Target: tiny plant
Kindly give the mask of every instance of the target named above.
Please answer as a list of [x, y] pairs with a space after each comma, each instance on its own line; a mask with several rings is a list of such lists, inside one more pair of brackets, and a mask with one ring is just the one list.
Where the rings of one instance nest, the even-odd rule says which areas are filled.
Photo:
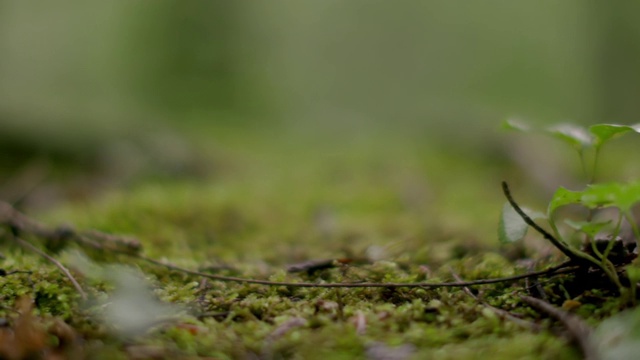
[[[623, 245], [618, 241], [623, 221], [627, 221], [633, 231], [636, 250], [640, 245], [640, 231], [632, 212], [633, 206], [640, 202], [640, 181], [625, 183], [616, 182], [606, 183], [595, 183], [599, 155], [604, 144], [627, 133], [640, 133], [640, 124], [631, 126], [612, 124], [597, 124], [587, 128], [571, 124], [562, 124], [542, 129], [535, 129], [528, 125], [518, 121], [511, 120], [504, 123], [504, 128], [528, 132], [539, 132], [562, 140], [577, 151], [587, 182], [586, 188], [575, 191], [560, 187], [556, 190], [550, 201], [545, 213], [532, 211], [519, 206], [512, 197], [507, 184], [503, 182], [503, 189], [508, 201], [503, 208], [499, 226], [499, 240], [504, 243], [519, 241], [525, 236], [528, 227], [532, 227], [541, 234], [572, 261], [578, 264], [598, 267], [617, 286], [621, 294], [635, 300], [635, 284], [640, 278], [640, 270], [629, 264], [637, 256], [631, 252], [622, 256], [613, 256], [614, 249]], [[568, 205], [580, 205], [590, 210], [584, 221], [573, 221], [566, 218], [563, 222], [574, 234], [564, 235], [559, 229], [558, 209]], [[612, 221], [594, 221], [594, 212], [602, 208], [617, 208], [617, 217]], [[632, 286], [624, 286], [616, 268], [627, 264], [627, 278]], [[586, 247], [575, 246], [570, 240], [575, 234], [582, 234], [586, 241]], [[551, 232], [546, 231], [533, 220], [540, 219], [547, 221]]]

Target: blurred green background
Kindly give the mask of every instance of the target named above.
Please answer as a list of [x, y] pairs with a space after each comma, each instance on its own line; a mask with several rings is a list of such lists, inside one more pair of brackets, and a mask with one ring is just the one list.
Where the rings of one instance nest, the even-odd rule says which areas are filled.
[[[507, 261], [550, 258], [552, 247], [534, 236], [523, 243], [499, 245], [496, 229], [505, 200], [499, 183], [507, 179], [518, 202], [534, 210], [545, 209], [553, 191], [561, 185], [571, 189], [585, 185], [582, 170], [571, 147], [536, 135], [500, 132], [501, 121], [516, 116], [537, 125], [566, 122], [640, 124], [640, 1], [590, 0], [252, 0], [0, 0], [0, 199], [49, 225], [63, 224], [138, 237], [147, 256], [191, 268], [261, 279], [284, 280], [284, 266], [319, 259], [364, 259], [375, 263], [361, 271], [367, 281], [445, 281], [453, 268], [465, 279], [504, 277], [514, 271]], [[348, 309], [369, 328], [364, 338], [352, 331], [341, 293], [299, 292], [283, 287], [253, 293], [256, 288], [187, 283], [184, 278], [138, 265], [158, 289], [155, 294], [197, 312], [231, 314], [223, 321], [187, 322], [177, 335], [163, 325], [160, 338], [149, 338], [150, 350], [169, 337], [200, 355], [242, 357], [291, 357], [303, 343], [299, 358], [361, 352], [371, 339], [394, 345], [413, 343], [431, 354], [495, 354], [555, 353], [560, 344], [497, 327], [499, 319], [451, 293], [442, 297], [406, 292], [344, 292]], [[605, 146], [598, 181], [640, 178], [637, 134], [629, 135]], [[9, 252], [2, 268], [33, 269], [38, 281], [24, 281], [21, 288], [34, 290], [38, 306], [59, 302], [67, 314], [71, 295], [58, 295], [63, 283], [20, 252]], [[294, 326], [288, 317], [304, 320], [315, 305], [310, 333], [291, 331], [292, 342], [275, 343]], [[311, 281], [351, 281], [362, 276], [343, 267], [326, 279], [309, 274]], [[511, 297], [488, 289], [487, 297], [512, 310]], [[92, 332], [85, 344], [118, 344], [109, 340], [93, 342], [93, 327], [74, 320], [77, 330]], [[590, 301], [604, 308], [612, 304], [595, 292]], [[87, 278], [101, 300], [104, 286]], [[7, 304], [19, 291], [7, 286]], [[52, 278], [52, 287], [36, 284]]]
[[59, 197], [84, 196], [105, 183], [120, 185], [143, 174], [195, 177], [207, 176], [233, 166], [228, 151], [241, 158], [257, 143], [264, 144], [257, 152], [281, 146], [279, 161], [297, 166], [288, 160], [316, 145], [318, 150], [300, 161], [312, 162], [318, 157], [340, 158], [343, 144], [358, 144], [351, 153], [394, 153], [395, 149], [426, 142], [432, 151], [494, 163], [510, 159], [496, 130], [500, 121], [514, 115], [540, 123], [564, 121], [637, 123], [637, 99], [640, 92], [640, 40], [639, 3], [588, 1], [396, 1], [356, 0], [239, 2], [235, 1], [90, 1], [68, 0], [49, 3], [2, 0], [0, 4], [0, 139], [3, 198], [17, 201], [52, 174], [85, 174]]

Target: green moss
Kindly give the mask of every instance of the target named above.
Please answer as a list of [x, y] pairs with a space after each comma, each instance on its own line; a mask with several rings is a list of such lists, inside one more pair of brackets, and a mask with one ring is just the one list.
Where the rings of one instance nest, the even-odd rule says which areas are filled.
[[[179, 182], [147, 183], [108, 194], [88, 203], [70, 204], [37, 216], [49, 224], [70, 223], [80, 230], [90, 228], [116, 234], [130, 234], [140, 238], [146, 255], [186, 267], [221, 274], [278, 281], [379, 282], [452, 281], [451, 268], [465, 280], [511, 276], [518, 270], [499, 250], [494, 230], [502, 202], [494, 164], [476, 154], [467, 158], [434, 152], [416, 140], [383, 139], [381, 145], [298, 147], [296, 141], [281, 144], [249, 143], [230, 144], [234, 166], [207, 182]], [[99, 305], [114, 288], [108, 281], [80, 277], [93, 302], [83, 307], [75, 290], [53, 265], [33, 255], [7, 246], [4, 269], [33, 270], [33, 275], [20, 274], [0, 278], [0, 296], [9, 307], [18, 296], [28, 294], [37, 298], [39, 314], [65, 318], [88, 340], [88, 351], [127, 358], [126, 343], [163, 348], [168, 356], [205, 356], [222, 359], [261, 357], [301, 359], [362, 359], [373, 344], [383, 344], [391, 348], [408, 344], [414, 346], [413, 358], [459, 359], [490, 357], [494, 359], [576, 359], [580, 356], [566, 342], [547, 333], [533, 333], [501, 319], [459, 289], [395, 289], [373, 288], [339, 289], [268, 287], [199, 279], [120, 256], [86, 251], [97, 263], [118, 263], [140, 269], [160, 300], [184, 305], [182, 314], [134, 339], [118, 339], [93, 315], [103, 310]], [[539, 315], [520, 303], [517, 288], [508, 283], [476, 287], [484, 301], [537, 322]], [[284, 266], [304, 260], [369, 256], [373, 261], [322, 270], [312, 274], [288, 274]], [[593, 299], [607, 294], [592, 294], [576, 312], [585, 317], [605, 318], [619, 305], [609, 300], [598, 303]], [[297, 319], [305, 319], [295, 326], [286, 325]]]

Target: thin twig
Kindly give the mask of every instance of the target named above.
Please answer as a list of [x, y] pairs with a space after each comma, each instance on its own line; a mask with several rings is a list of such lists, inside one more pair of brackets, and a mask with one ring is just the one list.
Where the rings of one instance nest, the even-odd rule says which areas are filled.
[[[489, 304], [474, 294], [469, 287], [465, 286], [463, 290], [466, 294], [485, 307], [492, 311], [501, 318], [506, 319], [510, 321], [523, 328], [535, 331], [540, 331], [541, 327], [537, 324], [529, 321], [524, 320], [515, 316], [509, 312], [505, 310], [495, 307]], [[462, 280], [456, 272], [450, 267], [450, 271], [452, 275], [457, 281], [462, 282]]]
[[542, 300], [523, 295], [521, 298], [524, 302], [540, 311], [541, 311], [556, 319], [562, 323], [569, 333], [572, 339], [579, 347], [583, 355], [585, 360], [595, 360], [599, 359], [598, 353], [594, 345], [591, 340], [592, 329], [580, 318], [575, 315], [566, 312]]
[[[545, 270], [508, 277], [492, 279], [484, 279], [462, 282], [428, 283], [424, 282], [414, 283], [374, 283], [370, 282], [350, 283], [319, 283], [297, 282], [282, 282], [218, 275], [191, 270], [150, 258], [140, 254], [139, 243], [131, 238], [103, 233], [95, 230], [79, 233], [70, 228], [52, 229], [35, 221], [14, 209], [10, 204], [0, 201], [0, 222], [11, 227], [45, 239], [58, 239], [62, 238], [72, 240], [82, 245], [91, 247], [98, 250], [107, 251], [124, 255], [175, 271], [196, 276], [222, 281], [273, 286], [331, 288], [364, 288], [368, 287], [389, 288], [424, 288], [433, 289], [445, 287], [459, 287], [499, 283], [519, 280], [531, 277], [555, 275], [577, 271], [578, 267], [572, 266], [573, 262], [566, 262], [554, 267]], [[64, 270], [62, 265], [54, 259], [38, 250], [37, 251]], [[71, 278], [69, 273], [65, 268], [64, 273]], [[77, 288], [80, 289], [77, 282], [73, 281]]]
[[87, 295], [84, 291], [80, 285], [67, 268], [54, 258], [39, 249], [28, 242], [16, 236], [14, 239], [17, 242], [22, 246], [34, 252], [48, 260], [58, 267], [72, 283], [78, 292], [81, 296], [83, 300], [87, 300]]
[[11, 275], [23, 273], [26, 274], [32, 274], [32, 271], [28, 270], [11, 270], [13, 271], [9, 271], [1, 275], [2, 277]]
[[531, 296], [531, 289], [535, 289], [535, 290], [540, 298], [546, 301], [547, 300], [547, 296], [540, 282], [540, 281], [535, 280], [535, 282], [533, 285], [529, 283], [529, 279], [525, 279], [525, 286], [524, 290], [526, 290]]
[[15, 209], [12, 205], [4, 201], [0, 201], [0, 223], [21, 232], [28, 233], [47, 240], [63, 240], [78, 241], [80, 236], [86, 236], [85, 243], [90, 240], [100, 244], [103, 249], [120, 248], [125, 249], [130, 252], [137, 252], [141, 251], [141, 246], [139, 241], [133, 237], [114, 235], [94, 230], [90, 230], [80, 234], [76, 233], [74, 229], [67, 226], [63, 226], [56, 228], [52, 228], [33, 219]]
[[521, 209], [512, 196], [510, 190], [506, 181], [502, 181], [502, 186], [503, 192], [508, 201], [513, 208], [521, 217], [525, 222], [528, 225], [534, 229], [541, 234], [544, 238], [548, 240], [557, 248], [564, 254], [572, 260], [573, 260], [579, 263], [584, 261], [575, 254], [568, 249], [567, 246], [562, 243], [551, 234], [541, 227], [536, 223]]
[[353, 288], [376, 287], [386, 288], [417, 287], [433, 289], [443, 287], [460, 287], [476, 285], [490, 284], [520, 280], [529, 277], [535, 277], [543, 275], [548, 275], [572, 272], [578, 268], [568, 268], [569, 271], [562, 271], [556, 267], [542, 271], [502, 278], [490, 279], [482, 279], [473, 281], [459, 282], [429, 283], [373, 283], [369, 282], [353, 283], [331, 283], [281, 282], [216, 275], [191, 270], [136, 254], [126, 254], [125, 254], [150, 263], [168, 268], [172, 270], [197, 276], [206, 277], [214, 280], [254, 284], [270, 286], [305, 287], [330, 288]]
[[530, 277], [535, 277], [547, 275], [554, 275], [573, 272], [579, 268], [575, 267], [569, 267], [570, 263], [566, 262], [548, 269], [541, 271], [501, 278], [489, 279], [483, 279], [471, 281], [461, 282], [425, 283], [427, 282], [413, 283], [374, 283], [370, 282], [350, 283], [319, 283], [297, 282], [282, 282], [226, 276], [200, 272], [184, 268], [168, 263], [163, 262], [137, 254], [133, 254], [118, 250], [111, 250], [158, 266], [161, 266], [175, 271], [220, 281], [254, 284], [269, 286], [304, 287], [325, 288], [363, 288], [367, 287], [390, 288], [413, 288], [418, 287], [423, 288], [434, 289], [444, 287], [459, 287], [499, 283], [519, 280]]

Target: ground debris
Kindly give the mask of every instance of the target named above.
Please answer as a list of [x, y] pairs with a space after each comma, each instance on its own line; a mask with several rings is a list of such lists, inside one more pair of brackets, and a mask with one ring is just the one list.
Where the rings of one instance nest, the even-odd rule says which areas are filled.
[[526, 303], [536, 309], [556, 319], [561, 322], [568, 332], [572, 340], [578, 345], [586, 360], [598, 360], [599, 358], [598, 353], [592, 340], [592, 329], [581, 319], [577, 316], [569, 313], [542, 300], [527, 296], [521, 296], [521, 299]]
[[406, 344], [395, 347], [390, 347], [384, 344], [378, 342], [374, 342], [366, 346], [366, 353], [367, 359], [372, 360], [401, 360], [408, 359], [416, 350], [415, 346], [411, 344]]
[[[79, 359], [83, 358], [78, 335], [70, 326], [60, 319], [55, 318], [47, 328], [44, 320], [33, 315], [34, 304], [32, 299], [26, 295], [17, 299], [15, 307], [15, 311], [19, 314], [12, 325], [0, 329], [0, 358], [10, 360], [17, 360], [37, 358], [48, 360], [67, 359]], [[51, 342], [51, 336], [57, 338], [55, 342]]]

